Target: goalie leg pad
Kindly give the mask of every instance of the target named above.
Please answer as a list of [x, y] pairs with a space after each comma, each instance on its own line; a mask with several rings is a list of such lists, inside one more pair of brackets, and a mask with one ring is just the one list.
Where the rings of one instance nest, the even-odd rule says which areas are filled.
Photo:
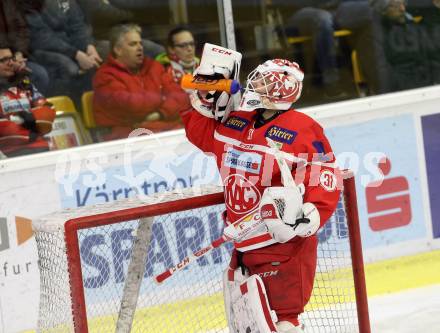
[[233, 287], [230, 293], [230, 307], [229, 325], [231, 332], [248, 332], [273, 333], [278, 332], [275, 323], [277, 321], [277, 317], [274, 311], [270, 309], [269, 303], [263, 281], [258, 275], [252, 275], [241, 283], [236, 283]]
[[[238, 332], [234, 325], [232, 309], [232, 305], [231, 296], [233, 291], [237, 288], [239, 288], [239, 285], [246, 280], [249, 276], [247, 269], [244, 268], [244, 266], [240, 266], [241, 261], [240, 254], [234, 249], [231, 255], [231, 259], [228, 268], [224, 271], [223, 278], [223, 291], [224, 299], [225, 311], [230, 332]], [[226, 216], [223, 217], [226, 219]]]

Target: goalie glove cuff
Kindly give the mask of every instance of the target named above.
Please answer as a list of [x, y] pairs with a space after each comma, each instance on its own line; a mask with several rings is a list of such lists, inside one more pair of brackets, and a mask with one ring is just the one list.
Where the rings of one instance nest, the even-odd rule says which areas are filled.
[[206, 117], [210, 118], [214, 118], [213, 107], [213, 97], [212, 100], [205, 98], [196, 90], [195, 90], [191, 92], [189, 96], [192, 107], [201, 114]]
[[296, 220], [295, 224], [292, 226], [298, 236], [303, 237], [308, 237], [314, 235], [318, 230], [320, 226], [320, 217], [319, 212], [316, 206], [311, 203], [307, 202], [304, 203], [302, 208], [303, 212], [303, 217]]
[[274, 240], [280, 243], [284, 243], [296, 236], [296, 232], [290, 225], [286, 224], [278, 217], [277, 210], [275, 206], [271, 204], [266, 204], [260, 207], [261, 216], [266, 224], [267, 230], [270, 234]]

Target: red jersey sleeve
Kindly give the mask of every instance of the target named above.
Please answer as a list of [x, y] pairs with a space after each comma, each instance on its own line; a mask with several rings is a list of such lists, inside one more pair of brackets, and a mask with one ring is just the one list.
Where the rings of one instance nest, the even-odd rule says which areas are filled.
[[218, 125], [217, 121], [212, 118], [207, 117], [202, 115], [193, 108], [189, 108], [189, 109], [181, 111], [180, 114], [184, 124], [185, 128], [186, 135], [189, 141], [200, 149], [205, 152], [213, 152], [214, 142], [214, 136], [215, 130]]
[[325, 135], [321, 126], [315, 123], [311, 129], [308, 145], [308, 164], [305, 171], [305, 176], [304, 183], [305, 187], [304, 202], [309, 202], [314, 204], [317, 208], [320, 214], [320, 223], [322, 227], [335, 211], [338, 203], [342, 186], [342, 179], [340, 171], [336, 165], [336, 160], [331, 147]]

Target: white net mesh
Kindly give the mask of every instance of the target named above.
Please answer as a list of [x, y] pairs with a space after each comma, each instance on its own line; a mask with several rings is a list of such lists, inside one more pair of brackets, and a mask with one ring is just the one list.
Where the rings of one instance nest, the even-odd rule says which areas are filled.
[[[223, 204], [215, 204], [192, 210], [182, 206], [179, 211], [154, 217], [151, 240], [146, 258], [146, 263], [131, 332], [201, 333], [228, 332], [225, 316], [221, 286], [222, 273], [229, 261], [231, 245], [220, 247], [171, 277], [159, 286], [153, 281], [153, 277], [176, 264], [191, 253], [205, 246], [221, 235]], [[78, 231], [82, 275], [89, 332], [114, 332], [115, 328], [136, 229], [140, 221], [134, 220], [87, 228]], [[313, 296], [302, 318], [306, 332], [357, 332], [357, 317], [347, 229], [347, 218], [341, 201], [336, 213], [319, 234], [319, 260]], [[85, 208], [53, 215], [35, 222], [36, 236], [40, 261], [41, 287], [39, 330], [43, 332], [73, 332], [72, 303], [70, 286], [63, 227], [65, 221], [74, 217], [87, 215]], [[88, 208], [90, 215], [114, 212], [118, 210], [135, 208], [146, 203], [133, 200]], [[176, 200], [193, 196], [194, 192], [186, 190], [181, 194], [162, 196], [160, 200]], [[213, 187], [203, 192], [202, 196], [220, 190]]]

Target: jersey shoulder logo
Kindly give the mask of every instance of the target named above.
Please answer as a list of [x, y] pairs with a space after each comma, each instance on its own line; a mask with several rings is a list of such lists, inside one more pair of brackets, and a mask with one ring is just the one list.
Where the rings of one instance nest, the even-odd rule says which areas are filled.
[[265, 134], [265, 137], [267, 137], [276, 141], [279, 142], [290, 144], [294, 141], [297, 135], [297, 132], [290, 130], [274, 125], [270, 127], [269, 127]]
[[228, 118], [224, 125], [226, 127], [236, 130], [241, 131], [249, 124], [249, 120], [239, 117], [235, 116], [231, 116], [233, 117]]

